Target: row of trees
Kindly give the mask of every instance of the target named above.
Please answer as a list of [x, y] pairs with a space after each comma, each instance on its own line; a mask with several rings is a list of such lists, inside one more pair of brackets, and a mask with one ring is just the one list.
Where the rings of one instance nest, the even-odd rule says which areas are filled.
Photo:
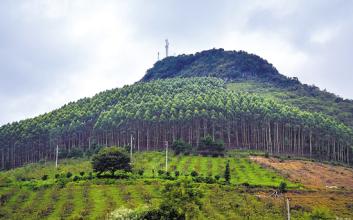
[[173, 79], [152, 81], [147, 83], [139, 83], [119, 89], [107, 91], [99, 94], [92, 98], [83, 99], [75, 103], [71, 103], [58, 110], [30, 119], [6, 125], [0, 128], [0, 167], [5, 169], [44, 159], [54, 159], [56, 146], [69, 152], [74, 148], [89, 150], [96, 146], [123, 146], [132, 145], [137, 150], [151, 150], [164, 148], [166, 144], [181, 139], [193, 146], [200, 146], [200, 140], [208, 135], [214, 140], [221, 139], [228, 148], [242, 148], [263, 150], [273, 154], [290, 154], [346, 163], [352, 163], [352, 131], [346, 126], [323, 114], [307, 112], [249, 94], [235, 93], [227, 90], [223, 80], [212, 78], [196, 78], [180, 79]]

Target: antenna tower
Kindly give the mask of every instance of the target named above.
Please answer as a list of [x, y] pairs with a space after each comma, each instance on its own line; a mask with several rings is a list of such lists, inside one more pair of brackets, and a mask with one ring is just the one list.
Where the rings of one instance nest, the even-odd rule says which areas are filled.
[[166, 46], [165, 44], [166, 53], [166, 57], [168, 57], [168, 53], [169, 45], [168, 39], [165, 40]]

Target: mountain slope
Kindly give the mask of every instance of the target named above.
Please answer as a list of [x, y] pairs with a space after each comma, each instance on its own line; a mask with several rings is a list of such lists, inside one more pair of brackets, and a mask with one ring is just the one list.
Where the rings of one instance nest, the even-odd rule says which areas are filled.
[[[145, 79], [133, 85], [100, 93], [91, 98], [86, 98], [68, 104], [59, 109], [40, 116], [0, 127], [0, 168], [6, 169], [41, 160], [54, 160], [56, 145], [63, 151], [70, 151], [74, 149], [89, 151], [97, 147], [115, 145], [123, 146], [130, 145], [139, 150], [159, 149], [164, 147], [167, 140], [170, 144], [177, 139], [182, 139], [197, 147], [204, 136], [211, 135], [213, 139], [222, 139], [228, 148], [242, 148], [262, 150], [274, 154], [287, 154], [340, 162], [348, 164], [352, 164], [352, 130], [344, 124], [327, 115], [331, 111], [324, 109], [320, 112], [313, 111], [304, 103], [302, 109], [295, 107], [296, 103], [288, 99], [285, 105], [280, 103], [283, 99], [275, 97], [273, 91], [262, 92], [267, 84], [290, 97], [299, 94], [280, 86], [292, 81], [279, 74], [272, 66], [255, 55], [251, 55], [248, 61], [246, 52], [239, 52], [244, 68], [234, 53], [221, 50], [211, 50], [194, 56], [199, 58], [188, 64], [188, 68], [182, 70], [182, 65], [166, 68], [167, 74], [160, 72], [166, 79], [156, 81], [150, 69], [145, 77], [150, 76], [149, 81]], [[202, 74], [218, 76], [214, 69], [219, 69], [218, 66], [227, 66], [226, 69], [248, 71], [234, 77], [230, 73], [225, 77], [191, 77], [196, 71], [198, 76]], [[241, 89], [240, 83], [250, 83], [250, 79], [257, 83], [254, 94], [246, 93], [252, 90]], [[156, 64], [168, 66], [169, 60], [179, 59], [171, 57]], [[317, 99], [319, 103], [315, 106], [327, 106], [330, 102]], [[168, 75], [173, 68], [177, 70], [175, 74]], [[305, 86], [296, 81], [299, 86], [305, 91]], [[193, 72], [186, 71], [191, 65]], [[178, 71], [183, 71], [183, 75], [178, 75]], [[269, 94], [264, 99], [264, 94]], [[317, 100], [312, 96], [312, 101]]]
[[[261, 95], [264, 90], [268, 96], [275, 92], [276, 98], [287, 103], [308, 111], [320, 112], [332, 116], [353, 128], [353, 100], [343, 99], [336, 95], [325, 91], [321, 91], [317, 86], [303, 84], [295, 77], [291, 78], [280, 74], [270, 63], [258, 56], [253, 54], [249, 54], [243, 51], [225, 51], [222, 49], [212, 49], [189, 55], [181, 55], [174, 57], [168, 57], [156, 63], [146, 74], [141, 80], [143, 82], [160, 79], [179, 77], [203, 77], [210, 76], [220, 78], [233, 83], [251, 82], [250, 87], [240, 91], [253, 92]], [[234, 86], [232, 88], [239, 92]]]

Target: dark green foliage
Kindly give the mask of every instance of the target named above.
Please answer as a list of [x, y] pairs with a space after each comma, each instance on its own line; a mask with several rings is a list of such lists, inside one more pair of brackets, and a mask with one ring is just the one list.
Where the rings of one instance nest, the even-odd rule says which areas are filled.
[[79, 173], [82, 178], [85, 174], [85, 173], [86, 172], [82, 171]]
[[180, 172], [176, 170], [174, 173], [175, 177], [179, 177], [180, 173]]
[[174, 183], [170, 183], [166, 184], [162, 192], [162, 196], [163, 200], [157, 209], [147, 210], [141, 217], [141, 219], [165, 219], [163, 220], [172, 219], [178, 220], [191, 219], [196, 219], [199, 217], [200, 211], [202, 207], [202, 202], [203, 192], [199, 189], [194, 187], [191, 181], [186, 180], [182, 180]]
[[177, 155], [180, 154], [188, 154], [192, 151], [192, 147], [191, 145], [186, 143], [181, 139], [176, 139], [178, 140], [175, 140], [171, 146], [171, 147]]
[[48, 179], [48, 175], [44, 175], [40, 178], [44, 181]]
[[67, 172], [66, 174], [66, 178], [70, 178], [72, 175], [72, 173], [71, 172]]
[[143, 176], [144, 172], [144, 169], [139, 169], [138, 172], [139, 175], [142, 176]]
[[229, 183], [230, 183], [231, 176], [230, 175], [230, 165], [228, 160], [225, 168], [225, 170], [224, 177], [226, 182]]
[[287, 184], [285, 182], [281, 182], [279, 185], [278, 189], [279, 193], [283, 193], [287, 192]]
[[218, 181], [220, 179], [220, 175], [215, 175], [215, 179]]
[[224, 143], [222, 140], [218, 140], [214, 141], [212, 137], [209, 135], [207, 135], [207, 136], [201, 139], [200, 144], [197, 150], [199, 154], [206, 155], [219, 156], [224, 155], [225, 147], [224, 148]]
[[93, 170], [99, 174], [101, 174], [104, 172], [110, 172], [113, 177], [114, 175], [115, 171], [120, 170], [127, 171], [131, 171], [130, 160], [130, 158], [127, 152], [123, 148], [119, 147], [107, 147], [101, 149], [98, 154], [93, 156], [92, 161]]
[[204, 51], [203, 51], [194, 55], [180, 55], [176, 57], [168, 57], [156, 63], [153, 68], [149, 69], [141, 81], [146, 81], [176, 77], [203, 77], [208, 76], [234, 80], [239, 79], [248, 79], [259, 78], [265, 80], [272, 80], [281, 83], [290, 83], [297, 84], [296, 80], [292, 80], [284, 76], [279, 74], [277, 70], [269, 63], [266, 60], [262, 59], [258, 56], [241, 51], [225, 51], [222, 49], [213, 49]]
[[73, 178], [73, 181], [77, 181], [81, 178], [80, 177], [75, 175]]
[[60, 176], [60, 174], [55, 174], [55, 179], [58, 179]]
[[84, 153], [82, 149], [78, 148], [72, 148], [71, 150], [61, 149], [60, 148], [59, 154], [60, 155], [58, 155], [60, 159], [65, 158], [78, 158], [83, 157]]
[[165, 171], [163, 170], [158, 170], [158, 175], [161, 176], [165, 174]]
[[199, 175], [197, 171], [193, 171], [189, 174], [193, 177], [197, 177]]
[[[234, 139], [236, 127], [239, 135], [252, 129], [263, 132], [267, 128], [273, 137], [277, 125], [292, 132], [303, 133], [295, 136], [304, 136], [303, 146], [308, 150], [310, 133], [316, 146], [313, 150], [313, 157], [328, 160], [338, 160], [344, 163], [353, 162], [346, 154], [352, 155], [352, 130], [345, 125], [336, 121], [338, 119], [353, 126], [353, 102], [323, 93], [314, 88], [303, 85], [296, 79], [289, 79], [279, 74], [271, 64], [255, 55], [240, 52], [217, 50], [212, 50], [188, 56], [170, 57], [157, 63], [153, 69], [149, 70], [143, 81], [177, 76], [184, 77], [196, 77], [186, 79], [178, 78], [163, 80], [156, 80], [146, 83], [137, 83], [133, 85], [100, 93], [91, 98], [86, 98], [68, 104], [59, 109], [37, 117], [5, 125], [0, 127], [0, 161], [0, 169], [6, 169], [41, 160], [54, 160], [56, 143], [60, 143], [60, 157], [80, 157], [85, 152], [90, 155], [102, 146], [126, 143], [127, 135], [133, 135], [136, 143], [138, 131], [142, 142], [141, 147], [147, 148], [152, 136], [167, 137], [170, 144], [176, 138], [182, 139], [194, 146], [198, 146], [198, 140], [208, 134], [212, 134], [213, 140], [222, 139], [227, 147], [253, 147], [253, 139], [251, 145], [241, 140], [239, 144]], [[253, 78], [288, 88], [287, 100], [291, 99], [292, 91], [299, 91], [294, 101], [285, 104], [251, 93], [234, 92], [227, 88], [225, 81], [251, 79]], [[334, 142], [343, 148], [344, 156], [332, 155]], [[261, 146], [260, 150], [268, 150], [271, 146], [262, 147], [267, 143], [274, 144], [273, 140], [256, 144]], [[325, 102], [325, 105], [316, 105], [316, 97], [320, 97], [320, 102]], [[161, 141], [152, 147], [161, 148], [165, 146]], [[117, 132], [120, 140], [108, 138]], [[310, 101], [301, 101], [301, 96], [311, 97]], [[300, 150], [294, 149], [293, 154], [299, 154]], [[290, 105], [296, 106], [309, 111], [303, 111]], [[285, 145], [295, 142], [291, 139]], [[322, 149], [323, 143], [330, 143]], [[188, 136], [188, 128], [193, 135]], [[214, 76], [225, 80], [208, 77]], [[334, 117], [329, 117], [324, 114], [329, 114]], [[329, 106], [334, 102], [333, 108]], [[225, 137], [228, 131], [229, 137]], [[307, 156], [309, 152], [303, 152]], [[171, 138], [173, 132], [175, 137]]]

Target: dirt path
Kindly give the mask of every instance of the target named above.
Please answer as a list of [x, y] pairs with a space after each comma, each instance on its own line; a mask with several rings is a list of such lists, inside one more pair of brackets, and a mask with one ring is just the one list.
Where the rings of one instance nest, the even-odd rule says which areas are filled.
[[268, 158], [256, 156], [253, 156], [249, 158], [256, 162], [265, 167], [271, 168], [275, 170], [291, 180], [291, 181], [296, 182], [302, 183], [306, 187], [312, 189], [333, 189], [331, 190], [340, 189], [353, 190], [353, 169], [347, 168], [340, 166], [327, 165], [320, 163], [307, 161], [293, 160], [286, 160], [282, 161], [276, 158]]

